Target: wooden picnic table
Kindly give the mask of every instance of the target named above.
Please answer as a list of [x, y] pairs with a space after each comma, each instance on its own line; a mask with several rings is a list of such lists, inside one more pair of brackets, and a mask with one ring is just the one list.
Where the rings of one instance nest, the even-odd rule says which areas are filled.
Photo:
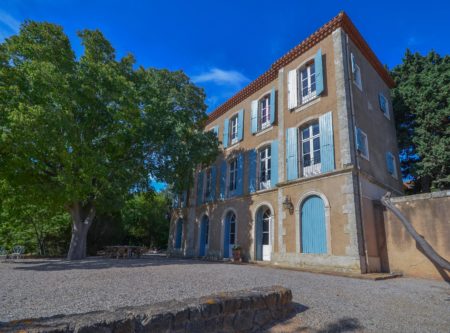
[[105, 249], [105, 254], [110, 257], [118, 259], [119, 258], [130, 258], [135, 257], [139, 258], [144, 252], [146, 249], [145, 247], [139, 246], [119, 245], [115, 245], [117, 246], [106, 246]]

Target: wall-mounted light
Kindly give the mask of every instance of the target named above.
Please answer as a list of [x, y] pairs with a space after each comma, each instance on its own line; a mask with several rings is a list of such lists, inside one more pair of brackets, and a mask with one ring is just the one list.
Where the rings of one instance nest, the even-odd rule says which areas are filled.
[[291, 200], [290, 196], [286, 196], [284, 201], [283, 202], [283, 207], [288, 210], [289, 210], [290, 215], [291, 213], [292, 215], [294, 211], [294, 207]]

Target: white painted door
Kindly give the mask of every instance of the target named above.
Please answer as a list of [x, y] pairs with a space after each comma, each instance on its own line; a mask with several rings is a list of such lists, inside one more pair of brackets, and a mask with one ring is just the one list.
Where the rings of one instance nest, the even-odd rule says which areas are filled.
[[270, 214], [270, 210], [269, 212], [268, 210], [269, 214], [264, 213], [266, 214], [263, 215], [262, 228], [262, 251], [263, 261], [270, 261], [271, 259], [271, 251], [272, 249], [270, 239], [270, 219], [271, 221]]

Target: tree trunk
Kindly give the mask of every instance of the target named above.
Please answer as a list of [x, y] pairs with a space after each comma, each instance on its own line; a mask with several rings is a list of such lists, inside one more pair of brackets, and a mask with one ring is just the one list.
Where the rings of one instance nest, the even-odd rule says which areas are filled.
[[95, 216], [95, 208], [92, 203], [84, 204], [76, 202], [69, 206], [69, 211], [71, 215], [72, 219], [72, 234], [70, 246], [69, 251], [67, 257], [68, 260], [77, 260], [82, 259], [86, 257], [86, 252], [87, 234]]

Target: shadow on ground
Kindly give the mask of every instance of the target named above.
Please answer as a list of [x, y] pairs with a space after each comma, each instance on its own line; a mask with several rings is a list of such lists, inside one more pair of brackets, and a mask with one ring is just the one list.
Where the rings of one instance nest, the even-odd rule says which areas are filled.
[[201, 260], [178, 258], [168, 258], [164, 255], [146, 255], [138, 259], [116, 259], [101, 257], [94, 257], [81, 260], [72, 261], [64, 260], [19, 260], [9, 263], [16, 265], [15, 270], [46, 271], [82, 270], [118, 268], [131, 268], [155, 266], [182, 265], [205, 264], [213, 264], [222, 263], [217, 261], [211, 262]]

